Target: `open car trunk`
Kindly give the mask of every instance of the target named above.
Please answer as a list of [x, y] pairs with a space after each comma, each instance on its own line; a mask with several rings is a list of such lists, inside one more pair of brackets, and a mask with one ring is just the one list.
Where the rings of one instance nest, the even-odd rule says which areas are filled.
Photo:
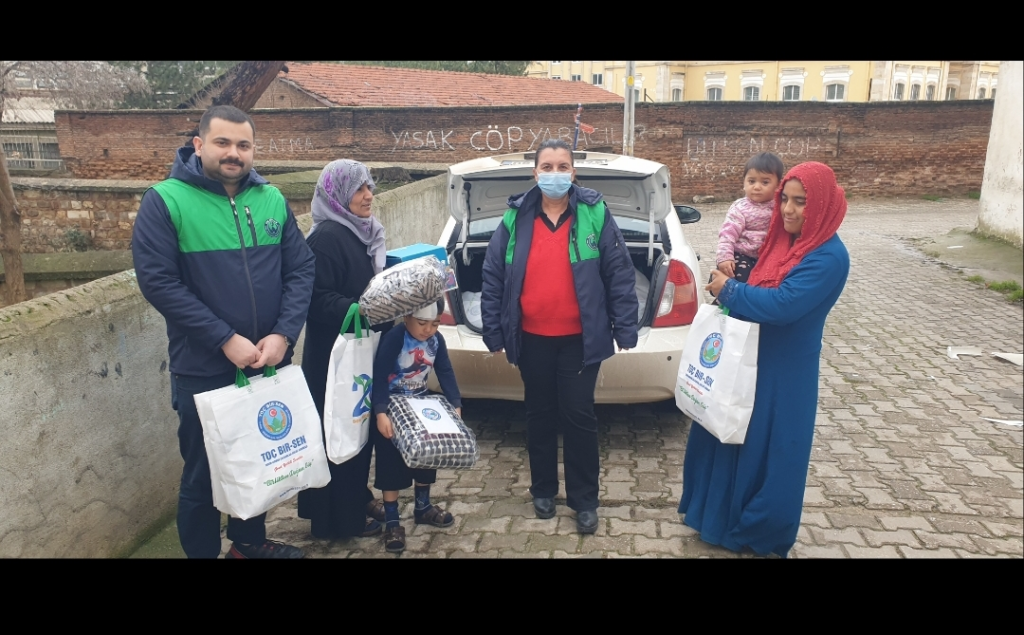
[[[469, 252], [469, 264], [464, 263], [462, 248], [458, 246], [449, 251], [449, 262], [453, 264], [459, 287], [448, 295], [451, 310], [456, 323], [465, 325], [475, 332], [482, 332], [480, 301], [482, 286], [482, 268], [487, 246], [468, 246], [463, 249]], [[629, 252], [633, 263], [639, 309], [638, 316], [638, 327], [649, 326], [653, 321], [659, 299], [651, 290], [657, 288], [660, 281], [655, 279], [657, 273], [661, 268], [665, 256], [662, 250], [655, 246], [653, 266], [647, 266], [648, 254], [647, 247], [630, 247]]]

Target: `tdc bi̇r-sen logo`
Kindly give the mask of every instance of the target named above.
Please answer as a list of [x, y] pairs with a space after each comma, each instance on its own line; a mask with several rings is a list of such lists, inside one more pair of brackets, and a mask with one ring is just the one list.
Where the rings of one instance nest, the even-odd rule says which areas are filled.
[[293, 420], [291, 413], [285, 404], [277, 401], [271, 401], [264, 405], [260, 410], [258, 416], [258, 424], [260, 432], [265, 438], [275, 441], [282, 439], [289, 433], [292, 426]]
[[700, 364], [706, 368], [714, 368], [719, 362], [721, 357], [723, 346], [723, 340], [720, 333], [711, 333], [704, 341], [701, 347], [700, 354]]

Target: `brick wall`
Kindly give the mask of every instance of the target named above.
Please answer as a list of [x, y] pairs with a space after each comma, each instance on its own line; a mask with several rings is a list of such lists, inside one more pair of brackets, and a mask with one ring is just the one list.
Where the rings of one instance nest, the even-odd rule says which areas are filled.
[[[22, 249], [24, 253], [50, 253], [74, 250], [75, 241], [87, 240], [88, 249], [107, 250], [129, 250], [134, 220], [143, 194], [153, 181], [102, 180], [11, 178], [17, 204], [22, 213]], [[296, 201], [290, 200], [289, 204], [294, 214], [299, 215], [310, 213], [310, 200]]]
[[[992, 101], [970, 101], [874, 103], [691, 102], [637, 105], [635, 155], [664, 163], [671, 168], [675, 201], [684, 202], [696, 195], [711, 194], [725, 198], [741, 195], [742, 167], [755, 152], [775, 151], [788, 167], [810, 159], [831, 165], [849, 194], [865, 196], [958, 195], [980, 190], [992, 112]], [[453, 163], [481, 156], [528, 150], [550, 136], [572, 140], [575, 107], [528, 106], [522, 107], [396, 108], [337, 108], [255, 111], [257, 157], [266, 160], [328, 160], [347, 158], [369, 161]], [[76, 176], [83, 178], [164, 178], [175, 151], [201, 116], [201, 111], [75, 112], [57, 112], [57, 130], [62, 156]], [[592, 135], [581, 134], [579, 149], [621, 152], [623, 111], [620, 105], [585, 105], [582, 120], [597, 129]]]

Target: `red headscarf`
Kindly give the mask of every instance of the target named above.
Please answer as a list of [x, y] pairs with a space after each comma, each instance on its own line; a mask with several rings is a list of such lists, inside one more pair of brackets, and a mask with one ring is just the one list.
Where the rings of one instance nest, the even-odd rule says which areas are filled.
[[[765, 241], [759, 252], [759, 259], [748, 279], [748, 284], [763, 287], [778, 287], [791, 269], [797, 265], [809, 253], [833, 237], [845, 217], [847, 206], [844, 190], [838, 185], [833, 171], [826, 165], [816, 162], [805, 162], [790, 169], [776, 191], [773, 212]], [[781, 196], [784, 185], [791, 179], [797, 179], [803, 186], [806, 192], [805, 220], [799, 237], [790, 246], [791, 234], [785, 231], [781, 211]]]

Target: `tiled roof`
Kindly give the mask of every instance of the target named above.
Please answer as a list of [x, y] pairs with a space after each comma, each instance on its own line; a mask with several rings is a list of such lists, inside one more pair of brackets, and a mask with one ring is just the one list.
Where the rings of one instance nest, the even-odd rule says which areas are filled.
[[499, 106], [612, 103], [623, 103], [623, 98], [598, 86], [587, 83], [517, 76], [319, 63], [308, 64], [288, 63], [289, 72], [279, 74], [280, 78], [293, 83], [305, 91], [318, 95], [339, 106], [419, 106], [423, 107], [492, 105]]

